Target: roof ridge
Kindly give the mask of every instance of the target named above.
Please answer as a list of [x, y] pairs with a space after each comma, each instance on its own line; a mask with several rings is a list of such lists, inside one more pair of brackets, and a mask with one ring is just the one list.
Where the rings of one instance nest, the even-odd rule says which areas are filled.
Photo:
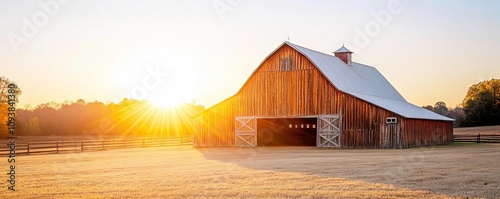
[[304, 48], [311, 51], [322, 54], [333, 57], [337, 57], [336, 56], [322, 52], [315, 50], [299, 45], [289, 42], [285, 41], [285, 43], [289, 44], [303, 48]]
[[[315, 50], [309, 48], [296, 44], [295, 44], [287, 41], [283, 42], [293, 47], [294, 46], [296, 46], [307, 49], [308, 50], [318, 53], [328, 56], [336, 58], [339, 58], [331, 54], [329, 54]], [[376, 69], [376, 67], [374, 66], [369, 65], [360, 63], [358, 62], [353, 62], [351, 63], [356, 63], [358, 65], [372, 68]], [[298, 50], [297, 48], [296, 50]]]

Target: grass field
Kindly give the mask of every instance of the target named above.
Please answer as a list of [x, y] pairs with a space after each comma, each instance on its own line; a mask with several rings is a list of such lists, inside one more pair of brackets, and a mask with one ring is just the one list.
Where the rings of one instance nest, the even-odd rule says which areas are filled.
[[[111, 197], [172, 198], [198, 197], [203, 198], [398, 198], [434, 198], [469, 197], [500, 198], [500, 144], [462, 144], [453, 145], [396, 150], [333, 149], [319, 149], [312, 147], [233, 148], [206, 148], [198, 149], [187, 146], [181, 147], [169, 147], [122, 149], [80, 153], [27, 156], [20, 156], [17, 160], [17, 192], [8, 191], [6, 180], [9, 175], [2, 175], [1, 198], [107, 198]], [[7, 171], [7, 161], [0, 161], [0, 170]]]
[[468, 135], [466, 134], [473, 135], [477, 135], [478, 133], [483, 134], [489, 134], [500, 135], [500, 125], [496, 125], [498, 126], [491, 126], [473, 127], [455, 128], [454, 130], [454, 134], [457, 135]]

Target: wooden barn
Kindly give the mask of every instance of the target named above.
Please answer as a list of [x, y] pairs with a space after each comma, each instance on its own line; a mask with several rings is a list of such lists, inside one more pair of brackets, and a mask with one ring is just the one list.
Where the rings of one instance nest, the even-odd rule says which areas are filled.
[[331, 54], [322, 53], [285, 41], [260, 64], [237, 93], [194, 117], [193, 125], [195, 129], [194, 147], [246, 147], [286, 145], [350, 148], [405, 148], [425, 145], [448, 144], [453, 142], [453, 120], [407, 102], [376, 68], [351, 61], [352, 52], [343, 47]]

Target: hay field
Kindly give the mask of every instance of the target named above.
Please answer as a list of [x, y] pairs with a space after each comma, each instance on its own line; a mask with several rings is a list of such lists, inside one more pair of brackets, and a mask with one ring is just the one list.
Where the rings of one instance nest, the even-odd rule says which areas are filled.
[[491, 134], [496, 135], [500, 135], [500, 125], [495, 125], [497, 126], [488, 126], [474, 127], [470, 127], [454, 128], [454, 134], [457, 135], [477, 135], [478, 133], [482, 134], [486, 134], [491, 135]]
[[[462, 144], [455, 145], [397, 150], [333, 149], [319, 149], [311, 147], [227, 148], [207, 148], [197, 149], [188, 146], [126, 149], [79, 153], [24, 156], [17, 158], [17, 192], [8, 191], [3, 178], [0, 194], [3, 198], [184, 198], [383, 198], [438, 198], [469, 197], [500, 198], [500, 144]], [[7, 169], [6, 161], [1, 161], [0, 167], [3, 171]], [[8, 175], [0, 175], [6, 179]]]

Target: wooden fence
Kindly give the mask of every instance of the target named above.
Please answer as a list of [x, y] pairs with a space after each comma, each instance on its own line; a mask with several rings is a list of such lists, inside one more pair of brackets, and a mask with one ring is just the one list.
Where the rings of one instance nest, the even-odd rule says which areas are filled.
[[454, 135], [454, 137], [453, 141], [456, 142], [467, 142], [486, 143], [500, 143], [500, 135], [496, 135], [490, 134], [491, 135], [483, 134], [478, 134], [476, 135]]
[[[192, 145], [193, 141], [193, 136], [184, 136], [182, 137], [158, 138], [128, 139], [123, 139], [111, 140], [107, 139], [103, 140], [85, 140], [73, 141], [75, 140], [67, 141], [62, 140], [54, 141], [37, 141], [16, 143], [15, 150], [17, 155], [25, 155], [45, 153], [77, 152], [113, 149], [124, 148], [147, 147], [175, 146]], [[5, 142], [0, 145], [0, 156], [9, 156], [10, 150]]]

